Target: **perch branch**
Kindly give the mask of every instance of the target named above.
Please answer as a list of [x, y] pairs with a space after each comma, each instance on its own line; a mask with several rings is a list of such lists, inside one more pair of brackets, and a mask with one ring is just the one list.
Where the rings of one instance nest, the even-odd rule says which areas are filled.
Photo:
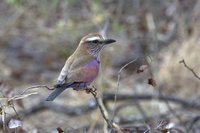
[[107, 124], [107, 125], [111, 127], [112, 124], [109, 122], [109, 120], [105, 114], [104, 110], [99, 101], [97, 95], [96, 90], [98, 89], [94, 88], [95, 89], [89, 89], [88, 93], [89, 91], [93, 96], [94, 97], [97, 104], [103, 117]]
[[99, 99], [98, 99], [96, 90], [98, 90], [94, 87], [92, 88], [87, 88], [86, 91], [87, 93], [91, 93], [95, 99], [96, 102], [103, 117], [107, 124], [109, 128], [114, 128], [118, 130], [119, 131], [121, 131], [121, 128], [118, 126], [119, 125], [111, 121], [110, 123], [109, 119], [105, 114], [105, 112], [102, 106], [99, 101]]

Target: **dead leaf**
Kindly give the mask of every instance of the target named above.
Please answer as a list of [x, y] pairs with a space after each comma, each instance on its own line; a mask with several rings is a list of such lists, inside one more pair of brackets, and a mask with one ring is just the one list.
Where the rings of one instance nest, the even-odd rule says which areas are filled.
[[60, 127], [57, 128], [58, 133], [63, 133], [64, 132], [62, 128]]
[[156, 87], [156, 85], [157, 85], [155, 80], [153, 78], [149, 78], [148, 80], [148, 84], [154, 86], [152, 87]]

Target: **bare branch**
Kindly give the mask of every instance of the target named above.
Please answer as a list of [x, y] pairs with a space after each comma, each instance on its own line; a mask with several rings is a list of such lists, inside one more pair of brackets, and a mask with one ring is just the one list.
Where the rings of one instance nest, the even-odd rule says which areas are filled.
[[55, 88], [50, 88], [46, 85], [36, 85], [34, 86], [28, 87], [28, 88], [24, 90], [21, 94], [23, 94], [27, 92], [29, 90], [36, 88], [45, 88], [49, 90], [53, 90]]
[[[167, 95], [163, 95], [147, 94], [118, 94], [118, 101], [134, 100], [138, 100], [142, 101], [141, 100], [145, 101], [154, 100], [158, 100], [163, 102], [167, 100], [169, 101], [167, 102], [170, 102], [182, 105], [183, 106], [188, 108], [199, 109], [200, 109], [200, 103], [199, 101], [195, 101], [188, 99], [184, 99], [177, 97]], [[115, 95], [114, 93], [104, 93], [103, 95], [103, 99], [109, 101], [114, 99]]]
[[98, 97], [97, 96], [96, 90], [98, 90], [94, 87], [92, 88], [87, 88], [86, 91], [87, 93], [91, 93], [95, 99], [96, 102], [99, 108], [101, 113], [109, 128], [113, 128], [116, 129], [121, 132], [121, 129], [118, 124], [115, 123], [111, 121], [109, 121], [109, 119], [105, 114], [105, 112], [102, 106], [99, 101]]
[[179, 63], [183, 63], [184, 66], [190, 71], [191, 71], [194, 76], [199, 80], [200, 80], [200, 76], [198, 76], [194, 70], [186, 64], [184, 59], [180, 61], [179, 62]]
[[109, 128], [116, 130], [120, 133], [131, 132], [131, 130], [130, 129], [119, 126], [117, 123], [113, 122], [113, 120], [111, 121], [109, 121], [109, 119], [105, 114], [105, 112], [103, 108], [98, 99], [96, 91], [97, 90], [94, 86], [91, 90], [90, 87], [88, 91], [87, 89], [86, 92], [90, 92], [93, 96], [94, 97], [97, 104], [103, 117], [107, 124]]
[[91, 93], [95, 99], [96, 102], [99, 108], [102, 115], [108, 126], [112, 127], [110, 122], [109, 121], [109, 120], [105, 114], [104, 111], [103, 107], [100, 105], [97, 95], [96, 90], [98, 89], [94, 88], [87, 88], [86, 91], [87, 93]]

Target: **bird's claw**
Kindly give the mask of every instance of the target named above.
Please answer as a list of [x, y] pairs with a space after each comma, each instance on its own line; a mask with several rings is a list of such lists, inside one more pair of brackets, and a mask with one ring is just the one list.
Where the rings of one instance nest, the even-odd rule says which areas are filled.
[[73, 88], [73, 90], [77, 91], [81, 90], [78, 88]]
[[97, 90], [94, 86], [91, 88], [87, 88], [85, 89], [87, 94], [91, 93], [96, 96], [97, 94]]

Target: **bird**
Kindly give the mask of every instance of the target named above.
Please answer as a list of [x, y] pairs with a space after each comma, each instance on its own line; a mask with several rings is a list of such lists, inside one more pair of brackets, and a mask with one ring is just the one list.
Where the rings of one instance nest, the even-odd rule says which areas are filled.
[[55, 86], [54, 84], [54, 89], [52, 93], [47, 97], [46, 101], [52, 101], [58, 96], [65, 90], [68, 88], [72, 88], [75, 90], [83, 90], [87, 88], [95, 79], [98, 75], [99, 70], [100, 66], [100, 52], [105, 45], [116, 42], [116, 40], [112, 39], [105, 39], [101, 34], [97, 33], [90, 33], [88, 34], [82, 38], [78, 46], [74, 52], [66, 61], [58, 77]]

